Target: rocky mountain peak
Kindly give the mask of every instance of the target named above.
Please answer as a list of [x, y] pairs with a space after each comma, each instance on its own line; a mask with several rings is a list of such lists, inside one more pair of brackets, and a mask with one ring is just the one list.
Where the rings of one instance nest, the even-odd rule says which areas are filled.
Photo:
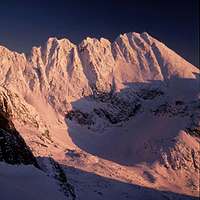
[[[199, 69], [189, 63], [165, 45], [146, 33], [138, 33], [132, 32], [119, 35], [116, 40], [112, 42], [103, 38], [97, 39], [88, 37], [79, 44], [74, 44], [67, 39], [58, 39], [54, 37], [49, 38], [45, 44], [38, 47], [33, 47], [29, 56], [11, 51], [4, 47], [0, 46], [0, 161], [5, 161], [12, 164], [31, 164], [38, 165], [30, 149], [37, 156], [42, 169], [51, 177], [56, 179], [64, 193], [69, 196], [67, 190], [71, 190], [71, 195], [74, 199], [73, 187], [68, 184], [65, 174], [67, 170], [71, 176], [69, 180], [75, 180], [77, 188], [82, 180], [83, 192], [88, 182], [93, 183], [93, 178], [87, 175], [88, 181], [78, 175], [86, 171], [93, 172], [104, 178], [103, 185], [109, 176], [113, 182], [100, 191], [112, 187], [114, 178], [130, 185], [130, 191], [132, 191], [132, 183], [147, 187], [164, 188], [169, 191], [179, 188], [180, 193], [197, 194], [197, 172], [200, 168], [198, 158], [200, 153], [198, 149], [200, 132], [199, 75]], [[93, 197], [104, 194], [100, 192]], [[92, 189], [96, 190], [96, 186], [92, 185]], [[62, 166], [52, 160], [60, 162]], [[77, 168], [81, 169], [77, 174]], [[160, 190], [159, 194], [163, 194]]]
[[[103, 38], [99, 39], [91, 38], [86, 38], [78, 45], [73, 44], [67, 39], [58, 39], [54, 37], [49, 38], [45, 45], [38, 47], [33, 47], [30, 56], [27, 58], [21, 54], [14, 53], [2, 47], [0, 63], [1, 66], [0, 71], [1, 83], [11, 87], [15, 87], [22, 96], [31, 93], [42, 96], [53, 105], [65, 106], [69, 103], [69, 99], [77, 99], [85, 95], [89, 95], [94, 87], [102, 91], [110, 91], [112, 87], [113, 79], [115, 79], [115, 84], [118, 90], [123, 89], [128, 82], [144, 82], [156, 80], [166, 80], [175, 75], [184, 78], [195, 78], [194, 73], [198, 73], [198, 69], [193, 66], [167, 47], [146, 33], [141, 34], [133, 32], [122, 34], [112, 43], [108, 40]], [[16, 83], [11, 85], [11, 80]]]

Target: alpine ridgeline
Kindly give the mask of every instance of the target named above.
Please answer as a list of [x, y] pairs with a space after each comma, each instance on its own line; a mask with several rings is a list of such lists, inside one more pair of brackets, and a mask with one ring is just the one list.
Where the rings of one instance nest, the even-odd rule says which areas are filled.
[[[37, 165], [51, 177], [53, 172], [49, 169], [50, 165], [55, 166], [63, 176], [53, 175], [59, 184], [64, 196], [74, 199], [85, 199], [87, 193], [87, 199], [195, 199], [199, 193], [199, 181], [198, 176], [200, 168], [199, 156], [200, 128], [200, 72], [198, 68], [189, 63], [166, 46], [146, 33], [130, 33], [121, 35], [112, 43], [106, 39], [85, 38], [78, 46], [65, 39], [49, 38], [45, 45], [38, 47], [33, 47], [30, 55], [21, 54], [11, 51], [0, 45], [0, 112], [6, 113], [37, 159]], [[72, 184], [67, 183], [65, 172]], [[58, 163], [53, 165], [47, 163]]]

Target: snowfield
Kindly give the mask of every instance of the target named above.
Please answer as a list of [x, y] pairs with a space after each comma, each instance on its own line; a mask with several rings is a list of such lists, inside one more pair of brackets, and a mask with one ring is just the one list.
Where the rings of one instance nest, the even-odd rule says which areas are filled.
[[4, 47], [0, 46], [0, 111], [8, 114], [10, 119], [33, 153], [36, 158], [41, 170], [32, 166], [0, 164], [0, 199], [5, 200], [15, 199], [54, 200], [66, 199], [91, 200], [133, 200], [198, 199], [199, 192], [200, 148], [200, 72], [198, 68], [192, 65], [178, 55], [168, 47], [146, 33], [141, 34], [133, 32], [120, 35], [113, 43], [105, 39], [86, 38], [78, 45], [72, 43], [67, 39], [49, 38], [47, 42], [40, 47], [33, 47], [29, 55], [13, 52]]
[[52, 200], [61, 200], [65, 199], [64, 195], [59, 191], [58, 187], [53, 179], [49, 178], [45, 173], [38, 169], [33, 166], [21, 165], [11, 165], [0, 162], [0, 184], [1, 188], [0, 192], [0, 196], [2, 200], [9, 200], [13, 199], [18, 200], [28, 200], [26, 199], [35, 200], [41, 200], [45, 199]]

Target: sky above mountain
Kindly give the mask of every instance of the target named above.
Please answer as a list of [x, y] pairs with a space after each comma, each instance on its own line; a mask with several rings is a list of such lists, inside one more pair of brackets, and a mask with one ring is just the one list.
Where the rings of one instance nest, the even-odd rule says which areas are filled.
[[36, 0], [25, 1], [3, 0], [0, 4], [0, 44], [4, 45], [10, 49], [20, 52], [29, 52], [32, 46], [40, 45], [46, 41], [48, 37], [69, 38], [73, 43], [78, 43], [87, 36], [99, 38], [104, 37], [113, 41], [120, 33], [131, 32], [147, 32], [167, 45], [193, 64], [198, 65], [198, 36], [199, 32], [198, 21], [198, 0], [186, 1], [187, 0], [175, 1], [170, 0], [166, 1], [154, 0], [155, 1], [142, 0], [103, 0], [99, 1], [85, 0], [78, 0], [74, 1], [60, 0], [55, 1], [47, 0], [40, 1]]

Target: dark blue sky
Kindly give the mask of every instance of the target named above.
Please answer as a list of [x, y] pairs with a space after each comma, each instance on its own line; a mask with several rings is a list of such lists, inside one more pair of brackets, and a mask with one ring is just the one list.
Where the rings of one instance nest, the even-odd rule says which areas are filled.
[[75, 43], [78, 43], [87, 36], [96, 37], [104, 37], [113, 41], [120, 33], [129, 32], [147, 32], [161, 41], [192, 63], [198, 66], [198, 17], [199, 7], [198, 0], [145, 0], [86, 0], [47, 0], [18, 0], [14, 1], [8, 0], [0, 0], [0, 44], [4, 45], [10, 49], [20, 52], [29, 52], [32, 46], [44, 44], [48, 37], [53, 36], [60, 38], [66, 37]]

